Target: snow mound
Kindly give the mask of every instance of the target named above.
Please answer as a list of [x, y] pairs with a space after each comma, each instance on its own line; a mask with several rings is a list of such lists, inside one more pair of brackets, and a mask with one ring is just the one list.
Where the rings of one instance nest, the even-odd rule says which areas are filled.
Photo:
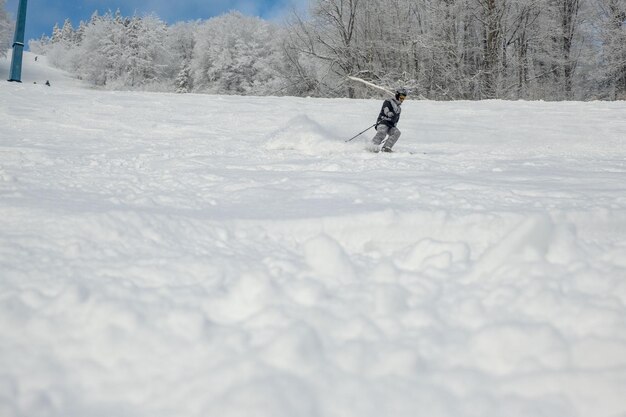
[[344, 143], [331, 132], [319, 123], [304, 115], [299, 115], [290, 120], [281, 128], [271, 133], [265, 147], [268, 150], [294, 150], [309, 155], [313, 155], [321, 153], [328, 153], [332, 150], [334, 152], [345, 147]]
[[345, 282], [349, 282], [355, 278], [355, 273], [352, 262], [349, 257], [338, 242], [329, 236], [320, 235], [306, 242], [304, 249], [305, 258], [308, 265], [321, 277], [329, 277], [336, 281]]

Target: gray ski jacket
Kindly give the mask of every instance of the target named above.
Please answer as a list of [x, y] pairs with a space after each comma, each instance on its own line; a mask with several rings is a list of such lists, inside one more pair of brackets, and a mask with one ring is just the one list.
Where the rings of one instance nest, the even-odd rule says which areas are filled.
[[399, 100], [394, 98], [385, 100], [377, 120], [376, 127], [380, 124], [384, 124], [390, 127], [395, 127], [400, 119], [401, 109], [401, 104]]

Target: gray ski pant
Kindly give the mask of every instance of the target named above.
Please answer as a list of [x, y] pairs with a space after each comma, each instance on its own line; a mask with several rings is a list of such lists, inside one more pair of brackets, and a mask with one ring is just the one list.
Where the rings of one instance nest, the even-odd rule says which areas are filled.
[[372, 141], [377, 146], [383, 143], [384, 139], [389, 135], [387, 139], [384, 143], [384, 147], [388, 148], [392, 148], [395, 144], [399, 138], [401, 134], [400, 130], [395, 127], [390, 127], [384, 124], [379, 124], [377, 128], [377, 132]]

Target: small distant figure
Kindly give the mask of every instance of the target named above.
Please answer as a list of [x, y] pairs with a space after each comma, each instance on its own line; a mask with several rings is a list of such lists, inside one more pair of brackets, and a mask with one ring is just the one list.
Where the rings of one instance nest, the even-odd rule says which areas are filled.
[[51, 86], [51, 85], [48, 79], [45, 84], [47, 86]]
[[38, 59], [38, 56], [35, 56], [35, 61], [39, 60]]

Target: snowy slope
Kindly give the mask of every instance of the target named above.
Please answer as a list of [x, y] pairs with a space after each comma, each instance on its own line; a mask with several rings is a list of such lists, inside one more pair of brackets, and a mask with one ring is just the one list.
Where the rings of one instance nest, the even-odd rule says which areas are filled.
[[[51, 86], [64, 87], [85, 85], [78, 80], [72, 79], [70, 75], [63, 71], [52, 67], [48, 65], [48, 61], [46, 57], [25, 51], [23, 53], [21, 81], [25, 84], [38, 84], [45, 85], [46, 81], [50, 82]], [[0, 58], [0, 80], [7, 80], [10, 76], [10, 67], [12, 55], [12, 50], [9, 50], [5, 58]]]
[[[372, 123], [381, 105], [379, 100], [234, 97], [97, 91], [83, 88], [63, 74], [27, 57], [23, 84], [0, 83], [0, 417], [64, 416], [185, 417], [205, 416], [340, 417], [420, 416], [437, 417], [625, 417], [626, 382], [626, 103], [434, 102], [406, 101], [400, 126], [403, 132], [394, 155], [364, 152], [371, 131], [349, 144], [342, 142]], [[0, 70], [9, 73], [5, 59]]]

